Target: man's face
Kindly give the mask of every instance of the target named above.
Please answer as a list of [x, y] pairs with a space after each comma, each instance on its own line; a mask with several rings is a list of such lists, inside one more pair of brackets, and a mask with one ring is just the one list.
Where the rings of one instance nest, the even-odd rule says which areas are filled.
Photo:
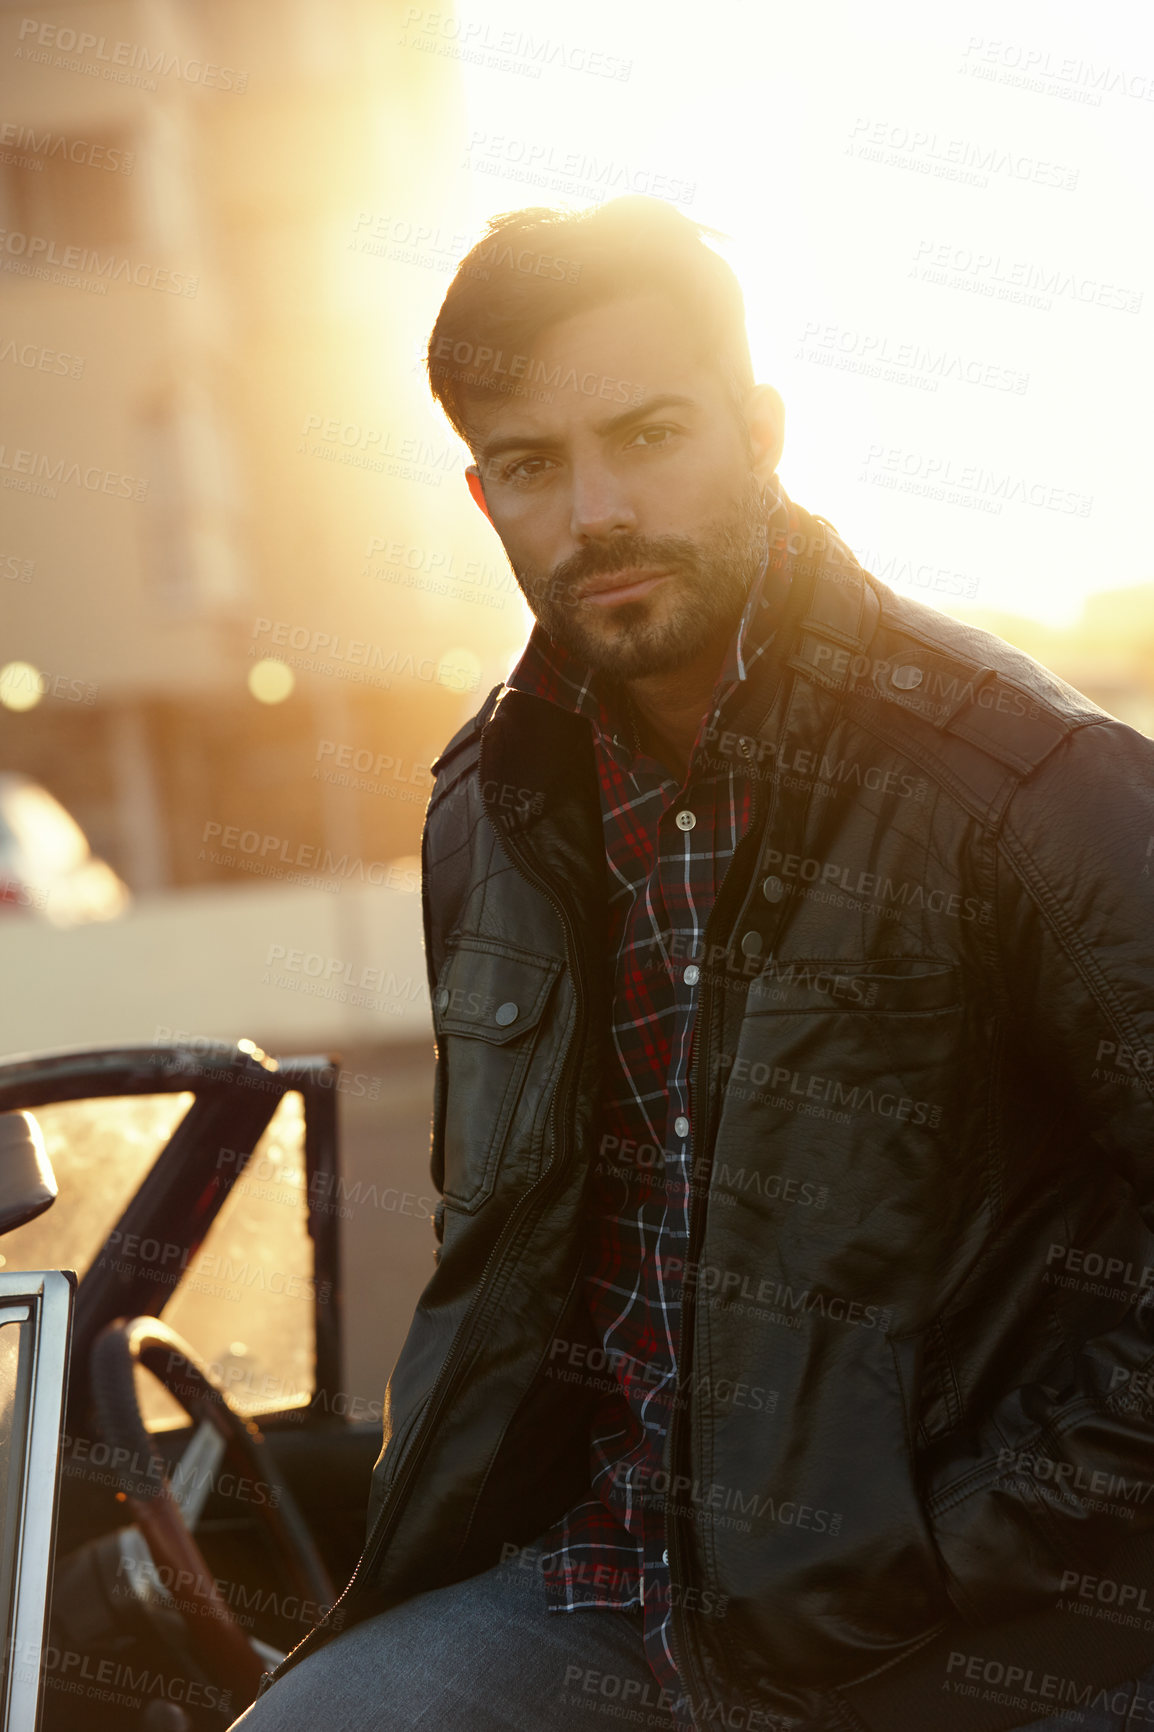
[[686, 317], [662, 296], [620, 299], [563, 321], [544, 331], [521, 378], [525, 394], [470, 405], [470, 431], [487, 509], [533, 614], [552, 638], [600, 671], [622, 679], [676, 670], [735, 627], [767, 551], [760, 487], [748, 434], [718, 372], [700, 358]]

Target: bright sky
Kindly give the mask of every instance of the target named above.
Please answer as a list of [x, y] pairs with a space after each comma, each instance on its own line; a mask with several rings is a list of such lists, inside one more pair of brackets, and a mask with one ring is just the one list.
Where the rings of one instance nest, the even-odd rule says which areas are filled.
[[[744, 283], [758, 372], [784, 391], [790, 422], [782, 479], [799, 502], [831, 519], [871, 570], [928, 601], [1019, 611], [1058, 625], [1072, 620], [1088, 592], [1154, 580], [1145, 522], [1151, 451], [1151, 323], [1154, 318], [1154, 12], [1146, 5], [972, 3], [958, 10], [896, 0], [872, 7], [829, 0], [786, 8], [739, 0], [704, 7], [681, 0], [587, 0], [580, 9], [524, 0], [459, 0], [456, 16], [410, 7], [414, 28], [459, 62], [466, 102], [461, 192], [474, 233], [491, 214], [533, 202], [576, 207], [596, 202], [609, 164], [611, 193], [652, 190], [733, 239], [726, 251]], [[548, 185], [525, 179], [530, 162]]]

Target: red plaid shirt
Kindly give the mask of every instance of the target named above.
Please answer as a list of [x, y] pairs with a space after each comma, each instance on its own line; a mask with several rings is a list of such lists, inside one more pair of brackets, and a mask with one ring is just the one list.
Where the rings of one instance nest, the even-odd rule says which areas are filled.
[[[689, 1197], [694, 1158], [688, 1080], [699, 969], [688, 959], [700, 951], [707, 918], [751, 815], [752, 779], [743, 765], [720, 767], [704, 736], [726, 719], [769, 646], [785, 590], [781, 557], [772, 557], [754, 584], [696, 740], [683, 786], [658, 761], [629, 747], [628, 728], [612, 709], [612, 691], [599, 691], [593, 670], [554, 644], [537, 625], [508, 684], [591, 718], [610, 883], [609, 940], [616, 957], [609, 1065], [603, 1091], [599, 1158], [591, 1175], [584, 1291], [604, 1355], [598, 1374], [608, 1386], [596, 1409], [591, 1438], [591, 1494], [550, 1530], [542, 1559], [549, 1610], [643, 1607], [646, 1654], [657, 1681], [676, 1699], [680, 1692], [670, 1644], [670, 1592], [663, 1501], [645, 1488], [664, 1486], [663, 1447], [676, 1390], [681, 1308], [680, 1275], [687, 1254]], [[798, 528], [789, 501], [770, 487], [772, 529]]]

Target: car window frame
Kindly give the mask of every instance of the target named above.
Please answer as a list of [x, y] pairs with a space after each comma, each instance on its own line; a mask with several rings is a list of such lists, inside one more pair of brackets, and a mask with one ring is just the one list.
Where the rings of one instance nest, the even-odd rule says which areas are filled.
[[[296, 1090], [303, 1098], [307, 1224], [314, 1257], [314, 1377], [308, 1417], [327, 1418], [340, 1385], [342, 1357], [339, 1220], [329, 1204], [338, 1187], [337, 1106], [338, 1059], [328, 1055], [306, 1055], [277, 1061], [248, 1043], [163, 1042], [96, 1049], [66, 1049], [0, 1061], [0, 1112], [103, 1097], [192, 1092], [194, 1098], [77, 1286], [70, 1409], [75, 1412], [89, 1403], [89, 1353], [98, 1333], [115, 1318], [146, 1314], [159, 1317], [182, 1284], [151, 1278], [145, 1265], [131, 1274], [110, 1267], [117, 1260], [113, 1247], [131, 1235], [163, 1237], [186, 1253], [186, 1269], [248, 1163], [283, 1096]], [[226, 1144], [237, 1158], [222, 1172], [217, 1153]], [[260, 1415], [262, 1427], [278, 1418], [274, 1412]]]
[[60, 1474], [71, 1355], [76, 1276], [66, 1270], [0, 1272], [0, 1326], [19, 1325], [27, 1329], [20, 1342], [9, 1473], [16, 1475], [7, 1488], [6, 1507], [16, 1518], [10, 1530], [6, 1519], [0, 1536], [10, 1585], [0, 1633], [6, 1661], [0, 1681], [0, 1732], [30, 1732], [39, 1726], [44, 1684], [43, 1664], [51, 1607], [51, 1590], [60, 1494]]

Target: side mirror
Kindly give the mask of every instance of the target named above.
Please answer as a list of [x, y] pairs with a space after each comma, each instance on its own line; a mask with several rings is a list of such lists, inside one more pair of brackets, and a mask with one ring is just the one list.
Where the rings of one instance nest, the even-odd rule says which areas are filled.
[[0, 1113], [0, 1234], [6, 1233], [34, 1219], [50, 1206], [57, 1196], [57, 1185], [38, 1123], [30, 1113], [23, 1111]]

